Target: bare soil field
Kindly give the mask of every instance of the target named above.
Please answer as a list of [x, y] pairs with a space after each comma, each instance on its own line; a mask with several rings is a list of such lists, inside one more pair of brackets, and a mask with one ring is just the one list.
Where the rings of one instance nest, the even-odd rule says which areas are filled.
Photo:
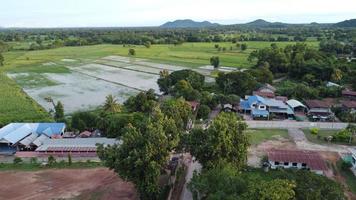
[[134, 200], [138, 199], [134, 186], [130, 183], [125, 182], [121, 179], [113, 172], [105, 168], [97, 168], [93, 169], [66, 169], [46, 170], [30, 172], [15, 171], [11, 172], [0, 172], [1, 181], [0, 188], [0, 199], [13, 200], [40, 200], [59, 199], [82, 200], [86, 199], [107, 200]]
[[266, 151], [272, 149], [272, 148], [279, 149], [297, 149], [296, 145], [288, 139], [282, 138], [277, 138], [277, 140], [270, 140], [260, 143], [262, 144], [256, 145], [252, 145], [248, 150], [248, 165], [251, 166], [256, 167], [260, 167], [260, 163], [263, 156], [266, 155]]

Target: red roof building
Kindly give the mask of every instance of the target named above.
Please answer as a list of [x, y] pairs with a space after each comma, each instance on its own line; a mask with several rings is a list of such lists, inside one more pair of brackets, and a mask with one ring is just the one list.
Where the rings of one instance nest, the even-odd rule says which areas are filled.
[[342, 96], [346, 98], [356, 99], [356, 91], [347, 90], [343, 90], [342, 92]]
[[269, 162], [272, 169], [279, 168], [289, 168], [304, 169], [308, 169], [319, 174], [324, 174], [324, 172], [328, 170], [326, 164], [319, 154], [319, 153], [313, 151], [295, 150], [277, 150], [273, 149], [267, 152]]
[[265, 98], [274, 98], [275, 96], [276, 95], [272, 92], [267, 92], [259, 91], [255, 91], [254, 90], [253, 95], [257, 95]]
[[194, 113], [195, 110], [196, 111], [199, 105], [199, 102], [195, 101], [188, 101], [188, 102], [190, 105]]

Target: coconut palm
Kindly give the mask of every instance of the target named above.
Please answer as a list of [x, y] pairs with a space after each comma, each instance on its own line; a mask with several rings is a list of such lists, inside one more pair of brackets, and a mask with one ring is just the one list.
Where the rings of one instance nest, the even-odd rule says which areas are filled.
[[121, 112], [121, 106], [113, 96], [113, 94], [112, 96], [111, 94], [107, 96], [106, 99], [105, 103], [103, 107], [104, 111], [107, 112], [112, 113], [116, 113]]

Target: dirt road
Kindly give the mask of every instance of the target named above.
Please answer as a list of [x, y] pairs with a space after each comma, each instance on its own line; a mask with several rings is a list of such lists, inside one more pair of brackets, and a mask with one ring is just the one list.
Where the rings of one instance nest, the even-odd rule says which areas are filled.
[[343, 145], [330, 144], [326, 145], [321, 145], [309, 142], [305, 136], [303, 131], [299, 129], [288, 129], [288, 132], [290, 136], [294, 141], [299, 149], [311, 150], [316, 151], [326, 151], [342, 153], [347, 153], [348, 151], [348, 147]]

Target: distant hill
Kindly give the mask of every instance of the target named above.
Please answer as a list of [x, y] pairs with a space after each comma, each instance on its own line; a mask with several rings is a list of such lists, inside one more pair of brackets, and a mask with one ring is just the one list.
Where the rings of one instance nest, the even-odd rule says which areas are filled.
[[244, 25], [255, 26], [269, 26], [271, 23], [272, 25], [272, 23], [262, 19], [257, 19], [257, 20], [247, 23]]
[[287, 26], [289, 25], [284, 23], [278, 22], [269, 22], [265, 20], [261, 19], [259, 19], [248, 23], [242, 24], [239, 25], [242, 26], [258, 28], [282, 28]]
[[346, 20], [335, 24], [332, 26], [337, 27], [347, 28], [350, 27], [356, 27], [356, 19], [349, 19], [351, 20]]
[[160, 26], [162, 28], [198, 28], [211, 27], [218, 26], [220, 25], [216, 23], [212, 23], [208, 21], [198, 22], [188, 19], [184, 19], [186, 20], [176, 20], [172, 22], [168, 22]]

